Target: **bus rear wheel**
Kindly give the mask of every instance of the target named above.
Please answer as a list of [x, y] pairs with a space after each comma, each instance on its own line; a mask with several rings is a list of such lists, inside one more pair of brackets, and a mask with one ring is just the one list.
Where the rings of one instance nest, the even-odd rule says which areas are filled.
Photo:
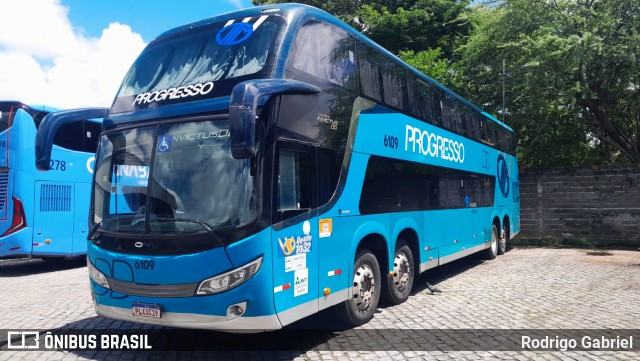
[[387, 278], [386, 286], [383, 290], [383, 296], [384, 300], [391, 304], [399, 304], [407, 300], [412, 289], [414, 281], [414, 261], [411, 250], [406, 241], [400, 239], [397, 244], [394, 259], [394, 264], [393, 275]]
[[356, 260], [354, 264], [354, 272], [352, 288], [352, 296], [337, 308], [339, 318], [349, 326], [359, 326], [366, 323], [372, 319], [374, 313], [377, 308], [380, 296], [381, 282], [379, 265], [375, 256], [369, 250], [363, 249], [356, 254]]
[[505, 225], [502, 230], [501, 234], [499, 238], [498, 253], [498, 255], [502, 255], [506, 252], [507, 242], [509, 235], [507, 228], [509, 226]]
[[490, 246], [490, 247], [485, 250], [483, 254], [483, 258], [486, 259], [491, 260], [496, 258], [498, 254], [498, 244], [499, 240], [498, 231], [496, 226], [495, 223], [492, 227], [491, 241]]

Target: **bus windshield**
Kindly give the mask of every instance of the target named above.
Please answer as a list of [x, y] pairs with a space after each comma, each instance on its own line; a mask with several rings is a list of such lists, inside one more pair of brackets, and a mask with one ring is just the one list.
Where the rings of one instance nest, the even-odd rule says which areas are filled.
[[154, 41], [143, 51], [126, 76], [117, 95], [111, 111], [115, 113], [201, 99], [229, 95], [234, 85], [245, 80], [268, 77], [271, 73], [271, 65], [276, 43], [283, 21], [275, 15], [264, 15], [257, 17], [241, 18], [208, 25], [196, 31], [191, 30]]
[[94, 193], [94, 221], [98, 230], [116, 232], [165, 234], [170, 233], [192, 233], [218, 230], [245, 225], [254, 219], [257, 213], [255, 177], [250, 174], [250, 161], [233, 159], [230, 150], [228, 120], [211, 120], [207, 121], [169, 124], [110, 132], [102, 136], [99, 155], [97, 160]]

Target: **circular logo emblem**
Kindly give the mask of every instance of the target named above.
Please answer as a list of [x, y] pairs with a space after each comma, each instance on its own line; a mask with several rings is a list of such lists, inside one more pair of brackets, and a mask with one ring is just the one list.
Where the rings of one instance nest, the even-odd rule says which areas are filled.
[[506, 161], [502, 155], [499, 155], [497, 163], [497, 179], [500, 190], [503, 196], [507, 198], [509, 194], [509, 173]]
[[228, 46], [235, 45], [243, 42], [249, 38], [253, 34], [253, 29], [252, 25], [245, 23], [234, 23], [222, 28], [216, 35], [215, 39], [218, 44]]
[[135, 242], [134, 245], [136, 248], [142, 248], [144, 245], [144, 243], [142, 242]]
[[289, 237], [291, 238], [285, 238], [285, 241], [283, 246], [282, 249], [285, 256], [289, 256], [290, 255], [295, 251], [296, 247], [295, 248], [296, 244], [294, 237]]

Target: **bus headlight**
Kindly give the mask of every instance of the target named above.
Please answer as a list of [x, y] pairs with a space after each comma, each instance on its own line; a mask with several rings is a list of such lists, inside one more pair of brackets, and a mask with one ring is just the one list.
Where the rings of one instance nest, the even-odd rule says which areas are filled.
[[92, 280], [99, 285], [105, 288], [110, 289], [109, 283], [103, 273], [102, 273], [95, 267], [93, 265], [88, 259], [87, 263], [89, 275]]
[[211, 295], [226, 291], [236, 287], [247, 281], [257, 273], [261, 266], [263, 257], [261, 257], [245, 265], [224, 274], [213, 277], [205, 280], [200, 283], [196, 292], [196, 295]]

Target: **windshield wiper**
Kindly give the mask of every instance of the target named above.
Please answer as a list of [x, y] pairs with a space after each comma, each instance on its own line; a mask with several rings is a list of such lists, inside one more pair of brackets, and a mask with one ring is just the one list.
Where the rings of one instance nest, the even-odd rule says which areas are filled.
[[200, 225], [209, 232], [213, 232], [212, 228], [209, 224], [204, 221], [199, 219], [181, 218], [154, 218], [151, 220], [158, 221], [174, 221], [192, 223], [198, 224]]
[[98, 230], [102, 224], [102, 221], [95, 223], [90, 229], [87, 237], [88, 239], [95, 240], [94, 236], [98, 233]]

